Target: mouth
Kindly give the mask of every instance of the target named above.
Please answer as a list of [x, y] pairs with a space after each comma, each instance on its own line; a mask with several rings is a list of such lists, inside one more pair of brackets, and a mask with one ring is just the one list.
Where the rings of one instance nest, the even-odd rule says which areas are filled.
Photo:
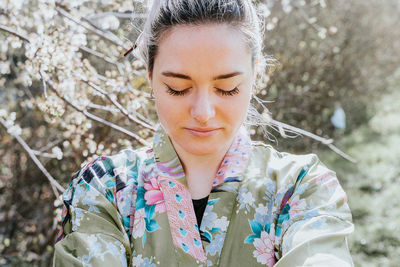
[[211, 136], [217, 134], [220, 129], [221, 131], [221, 128], [183, 128], [191, 134], [197, 137], [206, 137]]

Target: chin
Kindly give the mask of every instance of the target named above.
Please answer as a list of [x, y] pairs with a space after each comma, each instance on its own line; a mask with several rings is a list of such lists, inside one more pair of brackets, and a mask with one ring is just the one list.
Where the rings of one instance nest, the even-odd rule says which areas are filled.
[[184, 138], [180, 138], [178, 144], [183, 149], [188, 153], [195, 155], [200, 155], [198, 156], [204, 155], [215, 154], [226, 146], [226, 142], [230, 139], [223, 134], [224, 133], [220, 133], [211, 137], [197, 137], [186, 134]]
[[[191, 154], [200, 156], [214, 154], [218, 152], [221, 147], [218, 147], [213, 144], [196, 143], [192, 143], [190, 144], [184, 144], [180, 146], [186, 151], [186, 152]], [[218, 145], [221, 146], [221, 144]]]

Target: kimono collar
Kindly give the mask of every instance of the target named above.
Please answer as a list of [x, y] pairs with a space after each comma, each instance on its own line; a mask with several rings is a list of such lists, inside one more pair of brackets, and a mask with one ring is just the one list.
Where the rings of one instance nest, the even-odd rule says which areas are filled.
[[[213, 188], [218, 186], [223, 183], [239, 178], [239, 174], [243, 172], [245, 169], [249, 160], [251, 151], [251, 139], [249, 134], [244, 125], [242, 123], [233, 141], [223, 159], [216, 174], [213, 184]], [[153, 147], [154, 154], [157, 164], [157, 166], [162, 175], [175, 179], [186, 186], [188, 186], [182, 165], [168, 135], [162, 125], [160, 123], [154, 136]]]

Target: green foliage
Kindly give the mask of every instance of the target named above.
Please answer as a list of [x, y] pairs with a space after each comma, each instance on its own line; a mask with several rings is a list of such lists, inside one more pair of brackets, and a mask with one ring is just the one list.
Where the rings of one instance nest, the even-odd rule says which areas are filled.
[[[294, 5], [290, 13], [286, 14], [278, 2], [271, 6], [271, 15], [266, 19], [265, 51], [279, 60], [278, 67], [259, 94], [263, 99], [274, 102], [267, 105], [273, 118], [325, 137], [337, 137], [343, 134], [336, 130], [330, 122], [336, 104], [340, 104], [345, 111], [347, 120], [345, 133], [351, 133], [353, 129], [366, 122], [371, 116], [369, 107], [374, 100], [385, 92], [387, 77], [398, 67], [399, 52], [393, 39], [399, 40], [400, 33], [395, 33], [393, 26], [398, 20], [395, 15], [392, 21], [389, 17], [396, 8], [394, 1], [339, 1], [322, 1], [298, 1], [304, 4]], [[307, 138], [285, 139], [278, 137], [278, 145], [279, 149], [301, 152], [305, 150], [316, 150], [319, 146], [314, 140]]]
[[355, 233], [350, 237], [349, 244], [356, 266], [397, 266], [400, 259], [400, 236], [399, 231], [400, 225], [398, 219], [400, 215], [400, 201], [398, 195], [400, 178], [400, 168], [399, 164], [400, 158], [400, 125], [399, 121], [400, 107], [400, 92], [399, 88], [400, 76], [400, 68], [388, 81], [388, 93], [380, 98], [375, 104], [376, 114], [370, 119], [369, 123], [353, 130], [353, 132], [341, 140], [340, 145], [346, 147], [346, 151], [357, 159], [357, 166], [333, 156], [329, 151], [320, 156], [328, 166], [336, 171], [348, 196], [349, 205], [352, 211], [355, 228]]

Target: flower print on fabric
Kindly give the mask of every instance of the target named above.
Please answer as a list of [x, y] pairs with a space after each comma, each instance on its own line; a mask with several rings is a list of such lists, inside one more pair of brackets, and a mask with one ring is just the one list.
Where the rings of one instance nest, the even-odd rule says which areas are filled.
[[166, 208], [164, 199], [163, 194], [160, 189], [160, 185], [159, 184], [158, 179], [153, 178], [148, 182], [144, 183], [144, 188], [146, 191], [144, 195], [145, 201], [146, 201], [146, 205], [156, 205], [155, 208], [155, 212], [159, 213], [163, 213], [166, 212]]
[[[142, 246], [144, 247], [146, 240], [146, 232], [152, 232], [160, 229], [160, 227], [155, 219], [156, 213], [155, 215], [156, 204], [155, 203], [147, 205], [145, 198], [146, 190], [144, 186], [139, 186], [137, 193], [136, 206], [135, 210], [134, 223], [133, 238], [142, 238]], [[135, 226], [141, 231], [137, 234], [135, 234]], [[143, 231], [143, 219], [145, 227]]]
[[[291, 198], [293, 195], [297, 185], [298, 185], [305, 176], [309, 170], [309, 166], [308, 165], [302, 168], [296, 180], [295, 184], [290, 187], [284, 194], [281, 201], [280, 206], [280, 211], [277, 222], [276, 229], [276, 233], [277, 237], [281, 237], [282, 229], [283, 224], [288, 224], [288, 222], [287, 222], [290, 218], [290, 211], [291, 207], [290, 203], [288, 203]], [[308, 185], [301, 185], [300, 183], [300, 190], [295, 193], [299, 194], [300, 192], [304, 192], [305, 188]], [[298, 202], [297, 202], [293, 204], [295, 205], [302, 205], [302, 203]], [[293, 214], [291, 215], [297, 214], [295, 210]], [[301, 206], [300, 207], [297, 208], [301, 208]]]
[[211, 199], [213, 200], [208, 200], [208, 202], [205, 210], [204, 213], [200, 228], [203, 239], [207, 239], [207, 242], [211, 242], [212, 238], [211, 232], [214, 227], [214, 223], [218, 218], [217, 214], [216, 213], [212, 211], [214, 207], [214, 204], [218, 202], [220, 200], [218, 199]]
[[292, 218], [297, 215], [302, 213], [306, 208], [306, 201], [303, 199], [299, 199], [299, 195], [296, 195], [295, 197], [288, 202], [289, 207], [289, 217]]
[[95, 259], [100, 259], [104, 261], [104, 258], [109, 254], [119, 257], [120, 262], [116, 264], [122, 264], [122, 266], [127, 267], [126, 258], [124, 257], [125, 253], [125, 249], [121, 242], [117, 241], [111, 242], [105, 240], [98, 234], [92, 234], [87, 238], [88, 244], [88, 254], [77, 258], [83, 266], [92, 267], [96, 266], [90, 262]]
[[256, 261], [260, 263], [270, 267], [274, 266], [275, 262], [274, 251], [274, 246], [275, 236], [272, 232], [272, 234], [262, 231], [260, 237], [261, 238], [255, 238], [253, 243], [256, 249], [257, 250], [253, 251], [253, 256], [258, 259]]
[[139, 168], [138, 172], [139, 174], [137, 180], [138, 186], [136, 194], [135, 205], [131, 208], [131, 212], [135, 215], [130, 217], [131, 223], [133, 219], [133, 226], [132, 235], [134, 239], [142, 238], [142, 245], [144, 248], [147, 237], [146, 232], [153, 232], [162, 228], [160, 226], [156, 220], [156, 214], [166, 213], [165, 203], [163, 195], [160, 189], [156, 164], [154, 160], [153, 151], [152, 149], [147, 149], [142, 153], [143, 162]]
[[255, 220], [249, 220], [249, 224], [252, 231], [252, 234], [248, 236], [244, 241], [244, 243], [253, 244], [255, 248], [253, 252], [253, 256], [258, 260], [256, 261], [268, 266], [273, 266], [275, 263], [275, 253], [274, 248], [275, 236], [275, 232], [273, 227], [270, 223], [263, 225], [259, 222]]
[[220, 255], [224, 242], [226, 234], [227, 233], [220, 233], [216, 234], [214, 239], [213, 242], [206, 246], [206, 253], [207, 255], [211, 255], [213, 256], [217, 254]]
[[145, 232], [146, 225], [145, 218], [146, 216], [144, 208], [141, 209], [137, 210], [136, 211], [134, 217], [134, 223], [132, 231], [132, 235], [135, 239], [143, 236]]
[[250, 136], [245, 127], [243, 125], [239, 128], [238, 132], [224, 157], [220, 166], [217, 172], [217, 174], [213, 183], [213, 186], [216, 186], [224, 182], [235, 181], [239, 180], [238, 174], [244, 171], [247, 166], [247, 163], [250, 157], [251, 149], [251, 141]]
[[156, 263], [158, 266], [159, 262], [153, 262], [155, 261], [155, 257], [151, 256], [150, 258], [145, 257], [141, 254], [136, 255], [136, 251], [134, 249], [132, 252], [132, 258], [131, 265], [134, 267], [156, 267]]
[[265, 225], [271, 222], [271, 215], [270, 217], [272, 206], [269, 202], [269, 206], [264, 206], [264, 205], [260, 203], [256, 209], [255, 208], [254, 221], [255, 221], [259, 222], [261, 225]]
[[[316, 183], [319, 187], [320, 186], [324, 185], [329, 191], [329, 193], [334, 194], [335, 190], [337, 189], [339, 185], [339, 181], [330, 173], [326, 173], [322, 175], [321, 175], [316, 178]], [[347, 196], [348, 195], [344, 194], [344, 203], [348, 202], [347, 201]]]
[[237, 212], [243, 208], [246, 208], [247, 211], [245, 211], [246, 215], [250, 210], [250, 208], [256, 208], [255, 204], [254, 203], [255, 199], [252, 194], [253, 193], [249, 192], [247, 188], [243, 187], [242, 186], [239, 190], [239, 193], [237, 197], [239, 208], [237, 211]]

